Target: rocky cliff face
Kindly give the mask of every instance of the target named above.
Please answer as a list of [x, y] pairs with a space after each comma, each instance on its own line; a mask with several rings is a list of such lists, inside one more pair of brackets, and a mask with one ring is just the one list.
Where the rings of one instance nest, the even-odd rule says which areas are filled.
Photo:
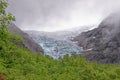
[[43, 50], [41, 46], [34, 42], [34, 40], [26, 33], [25, 33], [17, 27], [15, 26], [17, 25], [12, 24], [11, 23], [8, 27], [10, 31], [11, 32], [17, 34], [21, 36], [25, 42], [25, 45], [24, 46], [34, 53], [43, 53]]
[[100, 25], [99, 24], [98, 28], [93, 29], [93, 30], [81, 33], [80, 35], [74, 38], [74, 41], [78, 41], [78, 45], [84, 48], [83, 56], [84, 56], [90, 61], [97, 61], [103, 63], [120, 63], [120, 15], [117, 13], [113, 14], [112, 14], [102, 21]]

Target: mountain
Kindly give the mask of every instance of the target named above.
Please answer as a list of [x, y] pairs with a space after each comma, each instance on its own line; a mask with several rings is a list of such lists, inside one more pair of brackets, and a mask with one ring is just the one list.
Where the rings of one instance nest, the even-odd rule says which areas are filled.
[[[27, 49], [22, 47], [15, 43], [18, 42], [22, 44], [24, 43], [20, 40], [19, 40], [21, 37], [19, 35], [13, 34], [12, 33], [8, 31], [6, 27], [0, 27], [0, 80], [65, 80], [63, 79], [70, 80], [120, 80], [120, 76], [119, 78], [120, 72], [120, 66], [115, 64], [108, 65], [104, 64], [90, 63], [79, 55], [74, 55], [70, 57], [67, 54], [63, 59], [57, 60], [55, 60], [49, 57], [45, 56], [41, 54], [32, 54], [32, 52]], [[19, 36], [19, 39], [18, 38]]]
[[92, 30], [85, 32], [82, 33], [78, 36], [74, 38], [74, 41], [77, 41], [78, 45], [79, 46], [83, 47], [84, 50], [82, 55], [86, 57], [89, 61], [97, 61], [103, 63], [120, 63], [120, 17], [119, 13], [114, 13], [112, 14], [103, 20], [98, 27], [99, 28], [96, 28]]
[[[27, 48], [34, 53], [44, 53], [42, 47], [36, 43], [35, 42], [28, 34], [19, 29], [16, 25], [11, 23], [8, 27], [10, 31], [11, 32], [15, 34], [16, 34], [20, 35], [23, 39], [25, 43], [26, 44], [21, 46], [23, 46]], [[18, 44], [20, 45], [22, 44]]]

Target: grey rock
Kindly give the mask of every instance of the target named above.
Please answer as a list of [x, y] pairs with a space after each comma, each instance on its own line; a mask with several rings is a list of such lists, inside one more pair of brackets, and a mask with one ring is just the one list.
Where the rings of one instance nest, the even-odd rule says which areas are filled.
[[120, 63], [120, 54], [119, 56], [120, 52], [120, 17], [119, 13], [115, 13], [113, 14], [112, 14], [102, 21], [98, 27], [99, 28], [96, 28], [92, 30], [85, 32], [82, 33], [78, 36], [74, 38], [74, 41], [77, 41], [79, 46], [83, 47], [84, 51], [85, 50], [92, 48], [92, 50], [88, 52], [86, 53], [88, 54], [84, 54], [83, 52], [82, 56], [83, 55], [90, 61], [97, 61], [103, 63]]
[[35, 42], [29, 35], [18, 28], [15, 24], [11, 23], [10, 25], [9, 23], [8, 29], [9, 27], [9, 31], [15, 34], [16, 34], [20, 35], [23, 39], [25, 43], [23, 46], [24, 46], [34, 53], [42, 53], [43, 54], [44, 53], [42, 47], [36, 43]]

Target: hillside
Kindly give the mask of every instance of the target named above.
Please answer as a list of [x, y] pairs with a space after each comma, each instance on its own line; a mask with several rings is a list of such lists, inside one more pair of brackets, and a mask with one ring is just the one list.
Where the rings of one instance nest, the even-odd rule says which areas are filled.
[[42, 54], [32, 54], [34, 53], [38, 51], [40, 51], [35, 49], [36, 46], [32, 46], [34, 47], [31, 46], [37, 43], [32, 42], [31, 38], [27, 35], [24, 33], [13, 24], [8, 25], [15, 19], [10, 13], [6, 13], [5, 9], [7, 8], [7, 2], [3, 1], [5, 0], [0, 0], [0, 80], [120, 80], [120, 64], [105, 64], [91, 63], [86, 60], [79, 55], [72, 55], [71, 57], [68, 55], [64, 56], [64, 58], [62, 59], [56, 60]]
[[[10, 80], [65, 80], [63, 79], [70, 80], [119, 80], [120, 78], [120, 65], [114, 64], [108, 64], [110, 65], [105, 64], [89, 63], [79, 55], [74, 55], [71, 57], [70, 58], [67, 54], [63, 59], [59, 60], [55, 60], [43, 55], [39, 54], [32, 54], [32, 52], [25, 48], [20, 46], [17, 44], [15, 43], [17, 42], [21, 44], [24, 44], [24, 42], [20, 36], [18, 35], [12, 34], [8, 32], [5, 32], [3, 33], [7, 35], [3, 37], [0, 36], [0, 79]], [[1, 31], [1, 27], [0, 30], [0, 35], [2, 35]], [[4, 79], [3, 78], [4, 76]]]
[[99, 27], [92, 30], [85, 32], [84, 32], [78, 36], [74, 38], [74, 41], [78, 41], [78, 45], [84, 48], [85, 51], [84, 51], [83, 55], [90, 61], [97, 61], [103, 63], [120, 63], [120, 22], [119, 24], [120, 20], [120, 16], [119, 13], [116, 13], [112, 14], [102, 21], [100, 25], [98, 26]]
[[41, 46], [36, 43], [35, 42], [29, 35], [21, 30], [14, 24], [9, 24], [9, 26], [8, 27], [11, 33], [16, 34], [21, 36], [25, 42], [25, 47], [26, 47], [31, 51], [34, 53], [44, 53], [44, 52]]

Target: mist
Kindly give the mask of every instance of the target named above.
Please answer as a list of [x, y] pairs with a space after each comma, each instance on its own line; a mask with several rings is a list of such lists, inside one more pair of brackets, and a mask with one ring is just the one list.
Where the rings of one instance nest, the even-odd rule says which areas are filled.
[[[46, 31], [50, 31], [48, 32], [64, 30], [72, 28], [78, 27], [82, 28], [86, 26], [97, 25], [106, 17], [110, 14], [119, 10], [120, 6], [120, 0], [10, 0], [8, 1], [9, 3], [8, 12], [10, 12], [16, 17], [16, 21], [15, 24], [19, 27], [24, 30], [29, 30]], [[93, 26], [96, 27], [98, 26]]]

